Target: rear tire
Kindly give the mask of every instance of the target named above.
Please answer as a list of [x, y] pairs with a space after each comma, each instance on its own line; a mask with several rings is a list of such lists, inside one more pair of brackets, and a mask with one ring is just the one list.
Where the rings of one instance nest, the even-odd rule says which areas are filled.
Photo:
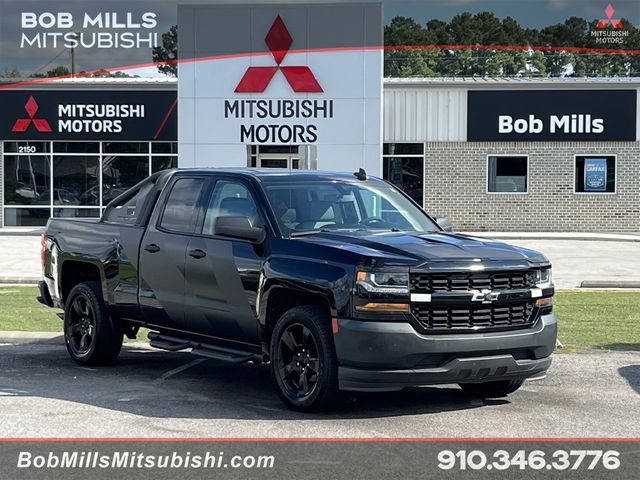
[[508, 380], [473, 384], [460, 384], [460, 386], [465, 393], [474, 397], [487, 398], [497, 398], [504, 397], [514, 392], [520, 388], [524, 382], [524, 379], [516, 379], [512, 380]]
[[72, 359], [80, 365], [108, 365], [114, 362], [120, 352], [123, 340], [123, 332], [113, 321], [107, 312], [102, 296], [101, 286], [99, 282], [87, 282], [76, 285], [70, 292], [66, 299], [64, 313], [64, 336], [67, 349]]
[[271, 375], [280, 397], [287, 407], [300, 411], [314, 411], [325, 410], [335, 406], [339, 398], [338, 381], [338, 363], [328, 315], [324, 309], [314, 306], [303, 306], [290, 309], [276, 323], [270, 340]]

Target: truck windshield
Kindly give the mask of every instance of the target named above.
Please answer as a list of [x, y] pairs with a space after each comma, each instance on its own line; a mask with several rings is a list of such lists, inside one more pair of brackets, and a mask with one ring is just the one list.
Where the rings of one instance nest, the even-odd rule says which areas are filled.
[[322, 232], [386, 231], [428, 233], [439, 231], [438, 227], [427, 217], [423, 211], [394, 187], [380, 181], [351, 182], [336, 180], [321, 182], [272, 183], [265, 186], [266, 193], [284, 236], [297, 236]]

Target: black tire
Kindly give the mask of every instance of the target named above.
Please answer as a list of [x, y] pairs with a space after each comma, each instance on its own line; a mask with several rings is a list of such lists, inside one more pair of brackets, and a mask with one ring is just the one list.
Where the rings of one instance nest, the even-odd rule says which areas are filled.
[[338, 363], [328, 315], [322, 308], [314, 306], [303, 306], [290, 309], [277, 322], [272, 333], [270, 344], [271, 370], [272, 379], [283, 402], [291, 409], [301, 411], [315, 411], [324, 410], [334, 407], [339, 400], [338, 379]]
[[460, 384], [460, 386], [465, 393], [474, 397], [487, 398], [497, 398], [504, 397], [514, 392], [520, 388], [524, 382], [524, 379], [516, 379], [512, 380], [508, 380], [473, 384]]
[[114, 362], [120, 352], [123, 340], [123, 332], [113, 321], [109, 315], [103, 300], [100, 282], [87, 282], [76, 285], [70, 292], [66, 299], [64, 313], [64, 334], [66, 347], [72, 359], [80, 365], [108, 365]]

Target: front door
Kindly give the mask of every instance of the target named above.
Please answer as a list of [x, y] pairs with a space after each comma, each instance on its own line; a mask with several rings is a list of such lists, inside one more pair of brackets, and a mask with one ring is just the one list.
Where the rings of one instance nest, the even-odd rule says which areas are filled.
[[[164, 209], [153, 214], [141, 243], [140, 254], [140, 280], [139, 301], [144, 319], [148, 324], [180, 329], [184, 326], [185, 257], [191, 237], [201, 221], [202, 201], [205, 189], [206, 179], [199, 177], [177, 177], [168, 188], [169, 192]], [[164, 198], [159, 198], [158, 205], [164, 204]]]
[[186, 261], [185, 308], [186, 321], [196, 331], [207, 335], [249, 343], [258, 343], [258, 324], [256, 312], [256, 299], [260, 273], [266, 254], [264, 245], [255, 245], [247, 241], [231, 239], [215, 235], [214, 228], [216, 218], [223, 216], [247, 216], [254, 225], [264, 222], [264, 217], [260, 211], [250, 184], [235, 178], [220, 177], [215, 182], [206, 204], [202, 234], [194, 237], [188, 245]]

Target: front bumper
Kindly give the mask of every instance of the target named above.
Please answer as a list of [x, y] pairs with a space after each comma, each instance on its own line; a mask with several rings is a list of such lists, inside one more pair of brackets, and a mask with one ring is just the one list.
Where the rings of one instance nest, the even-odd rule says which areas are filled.
[[552, 313], [540, 317], [534, 326], [525, 329], [499, 332], [424, 335], [417, 332], [408, 322], [381, 322], [338, 319], [338, 331], [334, 337], [339, 365], [339, 385], [341, 390], [372, 391], [391, 391], [413, 386], [454, 383], [474, 383], [540, 376], [545, 373], [551, 363], [550, 356], [555, 347], [557, 334], [557, 321]]

